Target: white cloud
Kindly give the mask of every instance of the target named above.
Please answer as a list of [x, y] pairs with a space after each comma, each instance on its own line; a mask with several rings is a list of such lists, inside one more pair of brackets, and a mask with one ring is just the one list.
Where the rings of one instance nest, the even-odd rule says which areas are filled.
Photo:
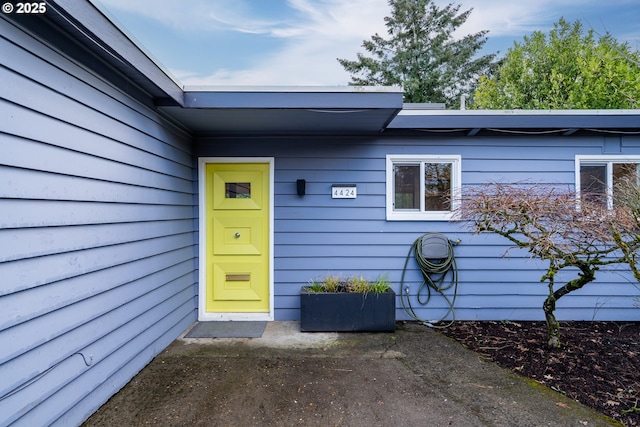
[[383, 17], [389, 12], [386, 0], [352, 0], [348, 2], [341, 0], [326, 0], [321, 2], [309, 0], [290, 0], [290, 5], [305, 19], [300, 19], [289, 30], [289, 38], [280, 50], [274, 52], [251, 68], [243, 70], [216, 70], [212, 75], [187, 77], [182, 80], [186, 85], [327, 85], [346, 85], [349, 80], [349, 76], [338, 63], [336, 58], [355, 58], [356, 52], [360, 51], [362, 42], [376, 32], [385, 33]]
[[550, 8], [547, 1], [541, 0], [525, 2], [518, 2], [498, 0], [468, 0], [463, 2], [462, 10], [474, 9], [463, 28], [466, 33], [473, 33], [489, 29], [489, 36], [517, 36], [539, 30], [542, 24], [548, 21]]
[[187, 1], [171, 0], [90, 0], [95, 3], [105, 5], [108, 9], [127, 12], [159, 22], [171, 29], [183, 32], [200, 32], [235, 31], [256, 34], [268, 34], [278, 30], [282, 26], [287, 27], [286, 20], [269, 20], [262, 17], [252, 15], [251, 0], [191, 0]]

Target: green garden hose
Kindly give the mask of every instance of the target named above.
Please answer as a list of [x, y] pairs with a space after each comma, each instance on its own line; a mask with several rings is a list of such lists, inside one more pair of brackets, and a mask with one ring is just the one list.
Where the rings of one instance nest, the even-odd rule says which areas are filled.
[[[411, 318], [431, 327], [446, 328], [455, 322], [454, 306], [457, 294], [458, 280], [457, 268], [452, 246], [459, 244], [459, 240], [454, 242], [445, 237], [440, 233], [425, 233], [413, 242], [406, 259], [401, 280], [401, 300], [403, 307]], [[405, 275], [412, 252], [414, 253], [423, 278], [422, 282], [416, 295], [418, 303], [424, 306], [428, 304], [433, 292], [442, 295], [448, 306], [447, 312], [438, 320], [425, 320], [418, 317], [411, 304], [409, 288], [404, 286]], [[424, 237], [438, 235], [448, 244], [448, 253], [446, 257], [439, 259], [428, 259], [424, 257], [422, 244]], [[451, 313], [451, 320], [442, 326], [434, 324], [444, 321]], [[453, 289], [452, 298], [445, 294], [445, 291]], [[426, 299], [423, 295], [426, 290]], [[445, 283], [447, 276], [449, 280]]]

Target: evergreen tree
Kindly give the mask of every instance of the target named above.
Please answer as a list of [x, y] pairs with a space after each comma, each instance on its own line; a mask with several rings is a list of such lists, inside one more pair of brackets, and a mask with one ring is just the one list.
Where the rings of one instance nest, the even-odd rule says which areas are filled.
[[621, 44], [608, 34], [596, 40], [593, 30], [585, 33], [579, 20], [572, 24], [561, 18], [548, 35], [536, 31], [521, 43], [516, 42], [508, 51], [501, 65], [492, 77], [481, 77], [475, 96], [474, 108], [495, 109], [631, 109], [640, 108], [640, 58], [638, 52], [632, 52], [627, 44]]
[[489, 73], [494, 66], [495, 53], [475, 58], [478, 52], [486, 42], [487, 30], [468, 35], [460, 39], [454, 39], [453, 34], [468, 18], [473, 9], [459, 13], [460, 5], [450, 4], [443, 8], [437, 7], [432, 0], [389, 0], [392, 15], [385, 17], [388, 39], [376, 34], [363, 42], [363, 46], [370, 56], [358, 53], [357, 60], [338, 59], [339, 63], [352, 75], [350, 85], [386, 86], [402, 86], [404, 90], [404, 101], [416, 103], [429, 102], [442, 102], [451, 107], [458, 107], [460, 95], [472, 95], [479, 76]]

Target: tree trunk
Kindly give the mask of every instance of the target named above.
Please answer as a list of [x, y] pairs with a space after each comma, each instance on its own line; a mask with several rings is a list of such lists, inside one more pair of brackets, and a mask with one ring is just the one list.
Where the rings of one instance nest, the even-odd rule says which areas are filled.
[[595, 280], [595, 273], [599, 267], [583, 263], [578, 266], [580, 269], [579, 277], [570, 281], [554, 292], [554, 272], [548, 273], [545, 277], [549, 283], [549, 293], [543, 304], [543, 308], [548, 330], [548, 347], [553, 348], [561, 348], [560, 331], [560, 326], [554, 314], [556, 307], [556, 303], [561, 297], [581, 288], [588, 283]]
[[553, 278], [549, 278], [549, 296], [544, 300], [543, 306], [548, 332], [548, 340], [547, 344], [549, 348], [561, 348], [560, 333], [560, 326], [554, 314], [556, 306], [556, 297], [554, 293], [554, 283]]

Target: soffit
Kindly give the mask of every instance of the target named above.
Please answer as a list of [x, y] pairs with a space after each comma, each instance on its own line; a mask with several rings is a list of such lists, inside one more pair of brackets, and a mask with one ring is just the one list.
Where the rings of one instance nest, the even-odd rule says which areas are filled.
[[381, 133], [402, 108], [402, 92], [400, 88], [366, 88], [278, 87], [274, 88], [203, 88], [194, 89], [185, 88], [184, 107], [172, 105], [159, 105], [158, 108], [188, 129], [195, 135], [206, 136], [248, 134], [302, 134]]

